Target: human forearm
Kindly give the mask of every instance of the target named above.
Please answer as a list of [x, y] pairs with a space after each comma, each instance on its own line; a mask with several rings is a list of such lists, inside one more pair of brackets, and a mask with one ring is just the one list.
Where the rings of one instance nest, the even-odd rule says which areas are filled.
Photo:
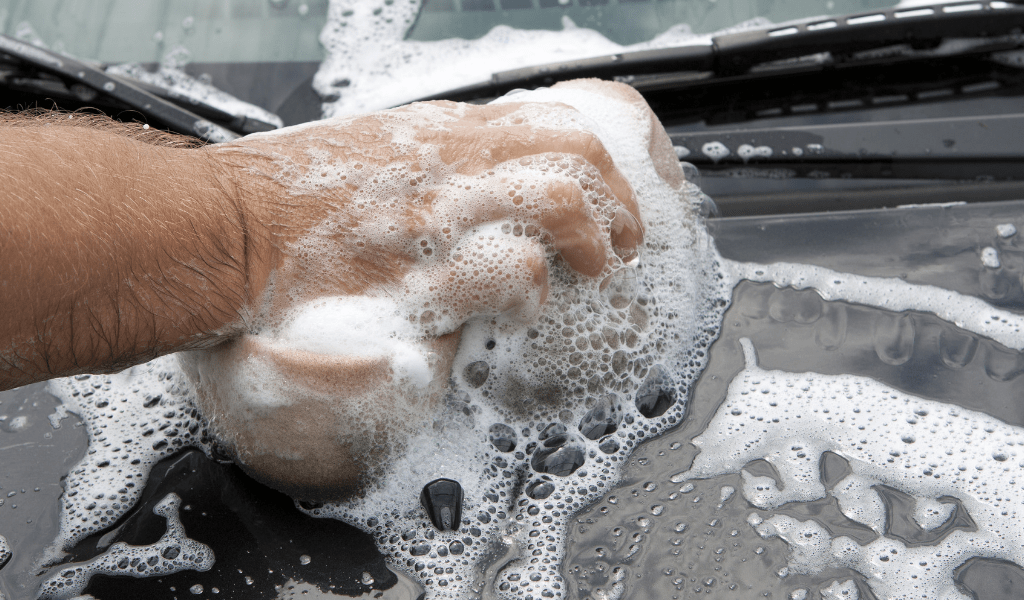
[[230, 172], [217, 164], [206, 150], [160, 147], [96, 128], [45, 125], [0, 127], [0, 303], [5, 313], [0, 325], [0, 390], [46, 378], [80, 372], [110, 371], [178, 349], [210, 345], [239, 331], [241, 311], [249, 304], [254, 279], [253, 228], [243, 194]]

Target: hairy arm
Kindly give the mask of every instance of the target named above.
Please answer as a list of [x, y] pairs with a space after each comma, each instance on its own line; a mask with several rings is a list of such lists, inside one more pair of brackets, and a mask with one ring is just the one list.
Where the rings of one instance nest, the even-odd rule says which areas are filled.
[[[316, 123], [197, 149], [184, 138], [81, 114], [0, 115], [0, 391], [57, 376], [114, 371], [178, 350], [207, 348], [281, 325], [293, 310], [319, 298], [356, 295], [399, 298], [428, 345], [442, 344], [445, 360], [437, 360], [435, 378], [443, 382], [455, 346], [443, 341], [471, 317], [510, 312], [532, 320], [546, 300], [551, 251], [582, 276], [602, 279], [637, 256], [644, 232], [634, 192], [597, 137], [589, 131], [532, 126], [517, 111], [559, 111], [574, 119], [575, 111], [566, 105], [465, 105], [440, 101]], [[650, 115], [652, 126], [651, 156], [668, 176], [682, 177], [667, 137], [638, 93], [620, 85], [584, 80], [573, 85], [616, 97]], [[463, 257], [463, 252], [477, 253], [483, 229], [496, 226], [509, 236], [509, 254], [497, 262], [501, 277]]]
[[180, 349], [210, 346], [240, 331], [243, 311], [266, 273], [253, 240], [265, 235], [248, 214], [246, 191], [206, 149], [189, 149], [158, 133], [124, 127], [78, 115], [60, 115], [34, 119], [14, 117], [0, 123], [0, 307], [0, 390], [62, 375], [112, 371]]

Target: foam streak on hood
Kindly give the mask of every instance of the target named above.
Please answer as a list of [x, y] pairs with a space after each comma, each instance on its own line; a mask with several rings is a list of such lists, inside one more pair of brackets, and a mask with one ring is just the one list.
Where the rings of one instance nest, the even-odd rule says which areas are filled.
[[[756, 496], [744, 485], [743, 495], [758, 508], [770, 511], [788, 502], [815, 500], [833, 492], [844, 514], [856, 521], [880, 530], [875, 506], [881, 502], [872, 485], [883, 484], [915, 497], [925, 513], [936, 499], [948, 495], [959, 499], [977, 525], [977, 531], [956, 530], [933, 545], [908, 546], [892, 536], [880, 536], [864, 547], [847, 537], [830, 538], [824, 530], [812, 523], [801, 525], [788, 517], [773, 517], [762, 523], [751, 519], [761, 536], [780, 536], [791, 544], [790, 570], [813, 574], [828, 565], [852, 568], [865, 576], [875, 595], [881, 598], [918, 598], [967, 599], [954, 585], [953, 570], [972, 556], [991, 557], [1024, 564], [1024, 531], [1020, 526], [1024, 482], [1018, 479], [1024, 463], [1024, 431], [981, 413], [908, 395], [865, 377], [760, 370], [751, 341], [743, 339], [746, 368], [731, 382], [727, 397], [704, 432], [693, 441], [702, 450], [681, 480], [705, 478], [741, 470], [750, 460], [765, 459], [775, 467], [783, 481], [759, 487]], [[826, 450], [848, 459], [852, 473], [828, 493], [819, 479], [819, 461]], [[858, 494], [841, 493], [855, 481]], [[794, 536], [789, 532], [809, 528], [807, 533]]]
[[914, 284], [898, 279], [853, 275], [811, 265], [788, 263], [775, 263], [767, 265], [722, 260], [724, 270], [730, 274], [733, 285], [741, 280], [773, 283], [780, 287], [792, 287], [799, 290], [812, 288], [825, 300], [841, 300], [897, 312], [913, 310], [931, 313], [966, 330], [988, 337], [1010, 348], [1024, 351], [1024, 316], [996, 308], [981, 299], [933, 286]]

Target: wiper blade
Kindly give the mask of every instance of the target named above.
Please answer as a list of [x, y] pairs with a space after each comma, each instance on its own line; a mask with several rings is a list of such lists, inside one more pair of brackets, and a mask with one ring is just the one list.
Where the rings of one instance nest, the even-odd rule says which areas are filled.
[[252, 133], [271, 131], [277, 129], [277, 125], [251, 117], [231, 113], [209, 104], [150, 83], [136, 80], [126, 76], [114, 75], [108, 73], [108, 75], [118, 80], [135, 86], [156, 96], [173, 103], [186, 110], [217, 123], [223, 124], [228, 129], [241, 135]]
[[932, 47], [949, 38], [985, 38], [1020, 33], [1024, 25], [1024, 6], [1018, 2], [989, 1], [887, 9], [838, 17], [826, 17], [783, 26], [719, 35], [702, 44], [630, 52], [535, 66], [495, 73], [488, 81], [438, 94], [424, 99], [470, 100], [501, 95], [518, 88], [535, 88], [570, 79], [593, 77], [606, 79], [688, 72], [695, 78], [729, 77], [746, 73], [758, 65], [828, 52], [834, 58], [901, 44], [909, 44], [915, 47]]
[[[49, 51], [0, 34], [0, 56], [6, 55], [16, 62], [24, 64], [35, 70], [56, 77], [73, 94], [86, 102], [99, 95], [105, 95], [118, 103], [141, 113], [148, 119], [155, 121], [154, 125], [174, 132], [197, 137], [209, 142], [223, 142], [239, 138], [238, 134], [230, 130], [143, 89], [135, 83], [111, 76], [84, 62]], [[38, 87], [46, 88], [59, 82], [45, 80]], [[27, 83], [27, 79], [21, 78], [22, 83]]]

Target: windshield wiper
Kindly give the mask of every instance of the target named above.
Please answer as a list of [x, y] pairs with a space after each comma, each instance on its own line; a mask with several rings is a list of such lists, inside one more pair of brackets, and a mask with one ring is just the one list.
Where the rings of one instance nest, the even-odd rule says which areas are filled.
[[782, 26], [720, 35], [694, 45], [629, 52], [529, 67], [494, 73], [490, 80], [425, 98], [470, 101], [497, 97], [518, 88], [531, 89], [570, 79], [592, 77], [623, 80], [643, 91], [675, 86], [682, 82], [742, 76], [761, 65], [827, 53], [833, 61], [850, 60], [858, 53], [904, 44], [917, 48], [932, 48], [949, 38], [992, 38], [1020, 33], [1024, 25], [1024, 6], [1015, 2], [985, 1], [904, 8], [892, 8], [838, 17], [825, 17]]
[[99, 69], [82, 61], [49, 51], [0, 34], [0, 86], [30, 93], [37, 96], [56, 97], [78, 106], [103, 104], [115, 110], [136, 110], [155, 127], [199, 138], [212, 143], [229, 141], [248, 133], [271, 130], [277, 127], [258, 120], [234, 115], [201, 103], [194, 104], [191, 110], [179, 106], [167, 92], [156, 87], [110, 75]]

